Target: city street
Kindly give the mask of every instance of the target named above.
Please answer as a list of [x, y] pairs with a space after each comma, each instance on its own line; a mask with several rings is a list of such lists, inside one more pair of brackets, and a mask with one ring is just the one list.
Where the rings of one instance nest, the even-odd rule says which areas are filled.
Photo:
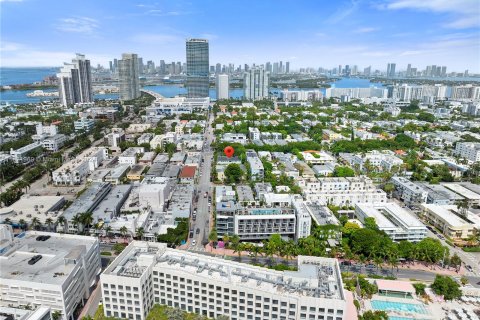
[[[211, 208], [208, 203], [209, 197], [212, 197], [212, 204], [213, 202], [213, 189], [210, 181], [213, 156], [213, 152], [211, 151], [210, 146], [214, 139], [213, 131], [210, 125], [211, 121], [213, 121], [213, 115], [209, 113], [208, 123], [205, 132], [205, 141], [202, 154], [203, 160], [200, 165], [196, 193], [198, 196], [198, 201], [196, 204], [197, 213], [196, 214], [196, 221], [190, 220], [190, 229], [193, 229], [194, 235], [189, 241], [189, 247], [197, 251], [203, 250], [204, 246], [203, 244], [208, 241], [208, 238], [210, 230], [210, 220]], [[194, 238], [196, 242], [195, 246], [191, 245]], [[205, 198], [205, 192], [208, 192], [208, 196]], [[199, 233], [197, 233], [197, 229], [199, 229]]]

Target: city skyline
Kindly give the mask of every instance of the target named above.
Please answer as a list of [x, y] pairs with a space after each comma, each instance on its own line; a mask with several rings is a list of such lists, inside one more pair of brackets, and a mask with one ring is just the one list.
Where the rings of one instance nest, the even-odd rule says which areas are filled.
[[[2, 10], [2, 42], [1, 47], [2, 67], [37, 66], [59, 66], [75, 52], [82, 52], [91, 57], [92, 65], [101, 64], [108, 67], [108, 61], [124, 52], [135, 52], [146, 60], [183, 61], [185, 40], [192, 37], [208, 39], [210, 44], [210, 62], [226, 64], [263, 63], [270, 61], [290, 61], [292, 71], [301, 67], [320, 67], [333, 68], [339, 64], [348, 64], [382, 70], [391, 62], [396, 63], [396, 71], [405, 70], [409, 63], [421, 69], [431, 64], [446, 65], [450, 71], [463, 72], [466, 68], [471, 73], [480, 73], [480, 4], [474, 0], [463, 0], [449, 3], [437, 0], [417, 2], [409, 0], [392, 0], [373, 3], [365, 1], [344, 1], [336, 3], [307, 1], [297, 2], [286, 1], [279, 4], [273, 1], [237, 3], [224, 3], [212, 1], [189, 3], [184, 1], [127, 3], [120, 6], [113, 2], [56, 3], [52, 1], [2, 0], [1, 4]], [[252, 8], [242, 21], [242, 15], [219, 14], [226, 12], [240, 12], [247, 7]]]

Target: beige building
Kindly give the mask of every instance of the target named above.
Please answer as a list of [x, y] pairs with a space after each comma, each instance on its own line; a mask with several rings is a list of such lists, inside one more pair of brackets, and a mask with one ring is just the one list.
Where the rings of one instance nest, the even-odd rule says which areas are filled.
[[462, 216], [456, 205], [446, 205], [422, 204], [423, 214], [426, 220], [440, 230], [441, 230], [444, 235], [454, 240], [466, 240], [476, 232], [476, 230], [480, 230], [480, 217], [469, 211], [467, 211], [466, 216]]

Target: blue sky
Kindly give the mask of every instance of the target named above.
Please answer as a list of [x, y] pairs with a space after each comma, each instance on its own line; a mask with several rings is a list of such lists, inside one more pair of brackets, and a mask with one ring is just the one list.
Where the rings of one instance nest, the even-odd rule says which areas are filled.
[[1, 25], [0, 66], [58, 66], [72, 58], [75, 52], [85, 53], [94, 64], [106, 64], [115, 57], [119, 58], [122, 52], [135, 52], [147, 60], [185, 61], [185, 39], [191, 37], [203, 37], [210, 40], [210, 63], [264, 63], [268, 61], [290, 61], [292, 68], [321, 66], [330, 68], [343, 64], [357, 65], [362, 69], [370, 64], [375, 69], [385, 70], [387, 62], [397, 62], [397, 70], [404, 70], [408, 62], [422, 70], [427, 64], [448, 65], [448, 71], [469, 71], [480, 73], [480, 0], [350, 0], [346, 1], [312, 0], [189, 0], [148, 1], [106, 0], [57, 1], [49, 0], [0, 0]]

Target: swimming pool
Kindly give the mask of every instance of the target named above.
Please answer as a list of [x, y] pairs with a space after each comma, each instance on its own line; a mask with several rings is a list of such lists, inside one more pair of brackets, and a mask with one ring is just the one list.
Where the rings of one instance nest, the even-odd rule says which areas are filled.
[[372, 300], [371, 302], [372, 308], [376, 310], [389, 311], [395, 311], [408, 312], [422, 314], [429, 314], [424, 306], [420, 304], [416, 304], [396, 302], [379, 300]]

